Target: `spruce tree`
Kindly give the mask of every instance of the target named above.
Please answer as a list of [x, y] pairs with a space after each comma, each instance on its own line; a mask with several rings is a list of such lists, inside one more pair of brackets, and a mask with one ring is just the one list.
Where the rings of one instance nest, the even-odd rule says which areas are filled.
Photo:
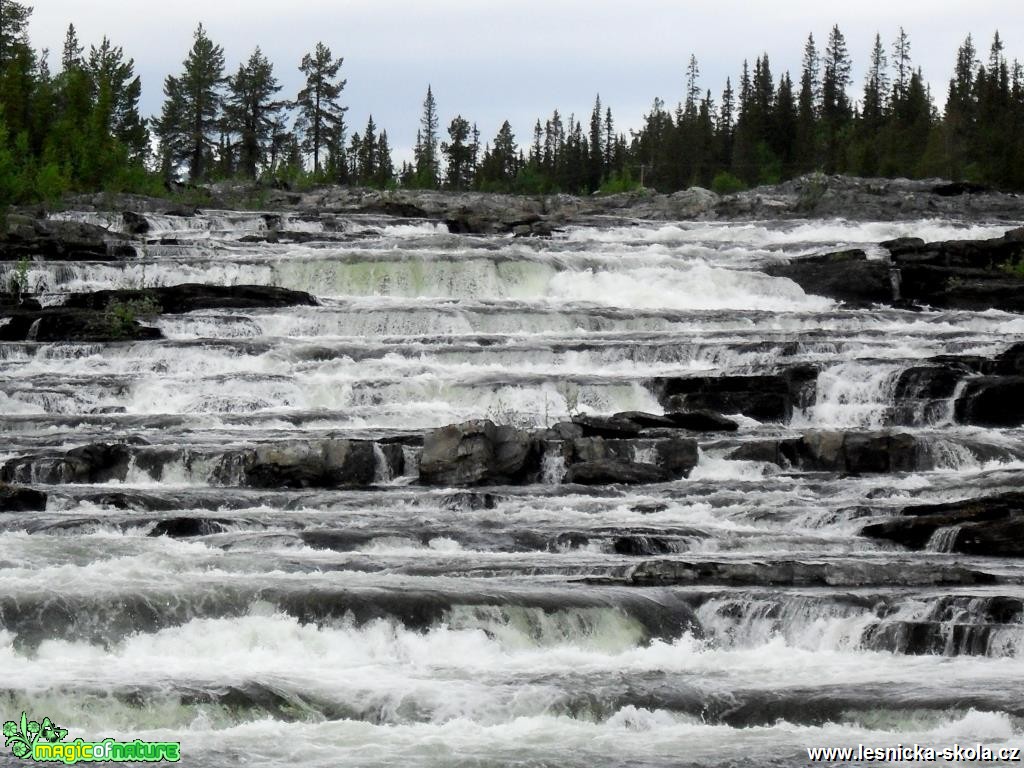
[[5, 68], [8, 63], [16, 57], [20, 50], [28, 48], [28, 24], [33, 8], [25, 5], [15, 0], [0, 0], [0, 69]]
[[825, 171], [831, 173], [840, 172], [845, 169], [843, 146], [844, 134], [852, 118], [852, 109], [848, 94], [852, 65], [844, 37], [838, 26], [834, 26], [830, 34], [823, 59], [822, 94], [821, 115], [825, 133]]
[[395, 174], [387, 132], [386, 130], [382, 130], [378, 137], [376, 154], [377, 168], [374, 180], [374, 186], [382, 189], [387, 187], [392, 184]]
[[169, 176], [180, 162], [187, 163], [191, 180], [200, 180], [206, 178], [219, 143], [224, 63], [224, 50], [210, 40], [201, 23], [194, 34], [194, 43], [184, 63], [184, 71], [179, 77], [167, 76], [164, 86], [165, 99], [162, 112], [156, 126], [156, 132], [160, 139], [164, 170]]
[[328, 145], [332, 135], [343, 135], [344, 114], [347, 108], [340, 105], [338, 100], [347, 80], [337, 80], [344, 58], [335, 59], [330, 49], [323, 42], [318, 42], [313, 52], [305, 55], [300, 64], [300, 71], [306, 76], [305, 85], [298, 94], [295, 104], [299, 111], [298, 131], [304, 136], [302, 147], [313, 156], [315, 174], [319, 175], [321, 170], [321, 154]]
[[431, 89], [429, 85], [423, 105], [423, 109], [415, 154], [415, 170], [416, 186], [428, 189], [435, 189], [439, 186], [440, 178], [440, 168], [437, 105]]
[[225, 105], [225, 117], [228, 130], [238, 137], [238, 165], [242, 175], [255, 180], [261, 167], [267, 164], [268, 151], [274, 135], [277, 117], [283, 106], [273, 98], [282, 89], [273, 73], [273, 66], [257, 46], [246, 63], [240, 65], [236, 74], [228, 79], [228, 93]]
[[77, 32], [73, 24], [69, 24], [66, 34], [63, 46], [62, 59], [62, 72], [66, 73], [74, 69], [82, 67], [84, 49], [80, 44], [78, 39]]
[[441, 143], [441, 150], [446, 159], [446, 175], [445, 184], [448, 188], [458, 190], [468, 189], [473, 184], [473, 155], [474, 151], [471, 138], [471, 127], [468, 121], [459, 115], [452, 120], [448, 128], [449, 141]]

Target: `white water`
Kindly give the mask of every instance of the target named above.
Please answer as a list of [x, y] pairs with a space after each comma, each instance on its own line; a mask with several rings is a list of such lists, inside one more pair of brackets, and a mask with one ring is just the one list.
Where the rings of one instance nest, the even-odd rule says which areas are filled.
[[[322, 305], [279, 310], [209, 311], [157, 319], [167, 341], [118, 344], [0, 344], [0, 422], [5, 458], [134, 436], [150, 443], [135, 450], [124, 481], [52, 488], [47, 512], [0, 515], [0, 665], [5, 675], [4, 708], [52, 718], [75, 736], [181, 739], [187, 765], [572, 765], [802, 765], [806, 747], [907, 743], [1021, 745], [1019, 692], [1024, 681], [1024, 624], [1012, 607], [1024, 594], [1016, 562], [949, 554], [952, 531], [939, 531], [923, 552], [911, 553], [858, 536], [861, 527], [912, 505], [1017, 489], [1023, 469], [1020, 431], [958, 427], [951, 408], [899, 427], [920, 438], [936, 470], [884, 475], [805, 474], [770, 463], [729, 459], [739, 442], [794, 437], [809, 429], [879, 430], [891, 426], [897, 377], [907, 368], [937, 354], [995, 354], [1024, 336], [1024, 321], [1009, 313], [852, 311], [757, 270], [785, 258], [908, 235], [933, 240], [997, 236], [1007, 227], [950, 222], [856, 223], [833, 221], [662, 224], [569, 230], [548, 241], [456, 237], [434, 223], [390, 225], [382, 220], [214, 212], [193, 218], [153, 216], [142, 256], [124, 263], [33, 264], [29, 279], [56, 305], [66, 291], [208, 282], [276, 285], [312, 292]], [[700, 463], [687, 479], [659, 486], [566, 493], [562, 454], [545, 453], [536, 487], [469, 492], [418, 487], [419, 444], [401, 445], [401, 474], [375, 443], [373, 490], [238, 489], [243, 469], [234, 456], [258, 443], [402, 435], [473, 418], [544, 428], [577, 413], [663, 412], [651, 380], [661, 377], [758, 374], [799, 363], [821, 369], [806, 406], [781, 425], [738, 416], [739, 433], [700, 435]], [[146, 536], [163, 520], [180, 516], [217, 520], [213, 533], [186, 540]], [[660, 562], [682, 568], [679, 582], [638, 586], [629, 580], [639, 564]], [[319, 243], [242, 243], [273, 228], [323, 237]], [[155, 509], [119, 509], [118, 494], [164, 502]], [[797, 576], [818, 565], [830, 569], [824, 582], [800, 584]], [[63, 214], [118, 230], [119, 216]], [[998, 577], [958, 583], [958, 567]], [[927, 649], [915, 648], [908, 627], [924, 627]], [[656, 450], [633, 446], [635, 461], [656, 462]], [[651, 555], [630, 554], [630, 542], [652, 547]]]

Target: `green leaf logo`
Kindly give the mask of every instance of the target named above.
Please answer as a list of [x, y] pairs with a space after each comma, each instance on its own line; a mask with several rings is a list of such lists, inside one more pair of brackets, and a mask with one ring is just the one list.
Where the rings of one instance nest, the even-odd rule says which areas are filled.
[[24, 759], [30, 757], [33, 752], [33, 746], [38, 741], [49, 743], [58, 743], [67, 736], [68, 731], [56, 725], [47, 717], [43, 719], [42, 723], [28, 720], [27, 713], [23, 711], [20, 722], [8, 721], [3, 724], [3, 735], [5, 739], [5, 744], [17, 758]]

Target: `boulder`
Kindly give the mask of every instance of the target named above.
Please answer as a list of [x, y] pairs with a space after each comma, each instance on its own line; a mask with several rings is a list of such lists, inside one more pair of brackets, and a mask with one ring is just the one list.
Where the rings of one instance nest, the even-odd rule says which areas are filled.
[[85, 223], [50, 219], [30, 219], [26, 217], [12, 217], [6, 235], [0, 236], [0, 261], [16, 261], [22, 258], [40, 258], [48, 260], [75, 261], [112, 261], [135, 257], [136, 252], [133, 246], [101, 227]]
[[666, 414], [666, 418], [675, 426], [691, 431], [704, 432], [734, 432], [738, 430], [738, 423], [712, 411], [701, 410], [695, 411], [670, 412]]
[[772, 266], [764, 270], [771, 276], [787, 278], [797, 283], [806, 293], [833, 298], [851, 305], [863, 307], [881, 303], [890, 303], [895, 299], [889, 263], [877, 260], [869, 260], [862, 250], [850, 250], [798, 259], [783, 265]]
[[242, 481], [247, 487], [262, 488], [317, 488], [364, 487], [373, 485], [376, 475], [376, 455], [373, 442], [341, 439], [307, 442], [291, 441], [261, 445], [242, 454], [226, 456], [220, 474], [229, 483], [236, 466], [240, 466]]
[[317, 305], [317, 301], [311, 294], [273, 286], [247, 285], [226, 286], [195, 284], [183, 284], [172, 286], [163, 286], [137, 290], [105, 290], [74, 294], [67, 297], [64, 306], [84, 309], [101, 310], [117, 303], [145, 302], [155, 306], [160, 312], [176, 314], [198, 310], [221, 309], [254, 309]]
[[572, 423], [580, 427], [584, 438], [596, 437], [618, 439], [638, 436], [641, 428], [631, 420], [622, 418], [618, 416], [607, 417], [597, 416], [577, 416], [572, 418]]
[[8, 314], [9, 321], [0, 327], [0, 341], [71, 342], [113, 342], [158, 339], [164, 336], [159, 329], [141, 325], [129, 312], [123, 313], [87, 310], [58, 308], [35, 311], [15, 311]]
[[667, 411], [710, 411], [718, 413], [738, 413], [761, 421], [782, 422], [789, 420], [795, 408], [805, 401], [817, 376], [817, 370], [808, 366], [798, 366], [778, 374], [743, 376], [668, 378], [655, 379], [649, 386]]
[[79, 483], [86, 484], [125, 481], [132, 456], [131, 446], [123, 443], [101, 443], [83, 446], [63, 453], [31, 455], [8, 460], [0, 472], [4, 482], [55, 484]]
[[658, 537], [637, 534], [617, 537], [613, 543], [613, 550], [616, 554], [634, 557], [645, 557], [671, 554], [673, 550], [669, 542], [662, 538]]
[[931, 505], [917, 505], [901, 509], [899, 517], [866, 526], [861, 532], [863, 536], [891, 541], [912, 549], [923, 549], [932, 543], [937, 532], [943, 532], [941, 550], [969, 554], [1008, 557], [1024, 557], [1024, 492], [1012, 492], [999, 495]]
[[419, 470], [421, 482], [427, 485], [454, 487], [482, 484], [504, 484], [520, 482], [539, 469], [539, 452], [535, 441], [527, 432], [508, 426], [498, 426], [488, 420], [452, 425], [430, 432], [426, 435]]
[[563, 479], [563, 483], [585, 485], [634, 485], [666, 482], [671, 479], [667, 471], [653, 464], [622, 461], [611, 459], [581, 462], [570, 466]]
[[158, 521], [147, 536], [154, 537], [166, 536], [177, 539], [205, 536], [224, 532], [230, 521], [191, 517], [180, 517]]
[[990, 427], [999, 427], [1010, 428], [1024, 425], [1024, 376], [1004, 376], [1002, 377], [978, 377], [970, 379], [955, 403], [956, 420], [960, 423]]
[[761, 461], [806, 471], [820, 471], [853, 474], [907, 472], [934, 469], [934, 461], [931, 455], [911, 434], [880, 432], [811, 431], [799, 438], [746, 442], [728, 455], [729, 460]]
[[45, 493], [28, 488], [11, 486], [0, 482], [0, 512], [12, 512], [45, 511], [48, 497]]

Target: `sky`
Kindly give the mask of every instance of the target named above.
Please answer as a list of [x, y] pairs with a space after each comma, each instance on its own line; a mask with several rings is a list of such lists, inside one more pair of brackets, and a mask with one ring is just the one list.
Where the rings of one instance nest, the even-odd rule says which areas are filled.
[[503, 121], [509, 119], [521, 144], [529, 143], [534, 121], [555, 109], [588, 120], [597, 93], [612, 108], [618, 130], [638, 128], [656, 95], [673, 107], [683, 96], [685, 68], [692, 53], [699, 61], [702, 85], [718, 99], [727, 76], [737, 80], [743, 61], [767, 52], [776, 76], [788, 68], [796, 75], [808, 32], [823, 46], [833, 24], [841, 26], [853, 58], [856, 98], [875, 34], [880, 33], [888, 49], [902, 25], [910, 35], [914, 65], [922, 67], [941, 105], [957, 49], [969, 31], [986, 59], [993, 32], [999, 29], [1009, 57], [1024, 59], [1024, 16], [1018, 0], [776, 0], [772, 3], [731, 0], [295, 0], [174, 0], [151, 2], [112, 0], [37, 0], [29, 31], [35, 48], [51, 48], [51, 66], [57, 67], [67, 24], [74, 23], [84, 44], [98, 43], [104, 34], [134, 59], [143, 81], [143, 112], [148, 115], [159, 113], [164, 76], [179, 73], [199, 21], [213, 40], [224, 47], [230, 72], [259, 45], [272, 61], [286, 97], [294, 96], [301, 84], [298, 61], [321, 40], [345, 60], [341, 73], [349, 81], [343, 95], [350, 129], [361, 130], [370, 114], [388, 132], [398, 160], [409, 158], [427, 85], [432, 85], [443, 129], [456, 113], [479, 125], [484, 140], [492, 138]]

